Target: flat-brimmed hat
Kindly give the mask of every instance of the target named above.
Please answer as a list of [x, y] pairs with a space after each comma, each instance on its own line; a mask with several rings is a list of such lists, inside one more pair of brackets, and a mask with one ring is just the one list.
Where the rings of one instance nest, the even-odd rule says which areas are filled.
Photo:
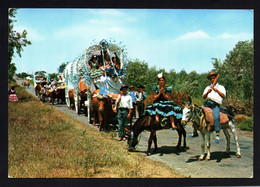
[[120, 90], [123, 90], [121, 89], [126, 88], [127, 90], [128, 86], [123, 84], [123, 86], [122, 84]]
[[139, 85], [138, 88], [146, 88], [142, 85]]
[[135, 87], [132, 85], [131, 84], [130, 89]]
[[210, 72], [207, 78], [210, 79], [211, 76], [217, 76], [217, 73], [213, 72]]

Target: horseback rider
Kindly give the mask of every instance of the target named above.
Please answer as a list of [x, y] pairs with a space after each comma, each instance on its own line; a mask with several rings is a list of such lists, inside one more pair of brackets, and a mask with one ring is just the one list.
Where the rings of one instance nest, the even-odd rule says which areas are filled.
[[210, 80], [211, 84], [212, 85], [207, 86], [204, 91], [203, 94], [203, 98], [206, 99], [208, 99], [204, 102], [204, 106], [207, 107], [211, 108], [213, 113], [214, 125], [216, 133], [215, 143], [219, 143], [219, 139], [220, 123], [220, 106], [222, 103], [222, 102], [226, 95], [226, 92], [225, 87], [219, 84], [218, 83], [218, 76], [220, 75], [214, 72], [210, 72], [210, 73], [207, 78]]
[[153, 116], [155, 116], [155, 123], [158, 124], [164, 124], [161, 122], [167, 122], [168, 118], [170, 119], [172, 128], [177, 130], [177, 128], [174, 122], [174, 116], [177, 120], [182, 118], [182, 108], [174, 103], [174, 101], [170, 100], [169, 95], [171, 92], [172, 88], [168, 86], [164, 85], [166, 80], [162, 73], [161, 72], [158, 76], [158, 81], [159, 85], [153, 87], [154, 95], [154, 100], [153, 104], [149, 105], [144, 113]]

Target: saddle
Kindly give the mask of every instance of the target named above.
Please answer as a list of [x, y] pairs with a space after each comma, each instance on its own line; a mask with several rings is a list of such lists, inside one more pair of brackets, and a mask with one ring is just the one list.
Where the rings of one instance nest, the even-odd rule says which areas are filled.
[[[214, 122], [212, 109], [208, 107], [205, 107], [201, 106], [202, 109], [204, 114], [205, 114], [205, 118], [207, 123], [210, 127], [211, 130], [215, 129], [214, 128]], [[227, 114], [220, 112], [220, 124], [224, 124], [228, 122], [229, 120]]]

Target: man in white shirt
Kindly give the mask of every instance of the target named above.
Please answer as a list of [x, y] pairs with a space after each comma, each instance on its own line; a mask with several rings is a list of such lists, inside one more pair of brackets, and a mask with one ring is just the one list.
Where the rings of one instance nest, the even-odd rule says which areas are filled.
[[222, 103], [222, 102], [226, 95], [226, 92], [225, 87], [217, 83], [217, 80], [215, 81], [217, 75], [215, 72], [211, 72], [208, 77], [211, 83], [211, 85], [207, 86], [204, 91], [203, 94], [203, 98], [208, 100], [204, 103], [205, 108], [206, 107], [208, 107], [212, 109], [213, 115], [214, 123], [216, 134], [216, 140], [215, 138], [216, 143], [219, 143], [219, 139], [220, 123], [220, 110], [219, 108]]
[[124, 140], [124, 141], [126, 140], [125, 136], [125, 132], [124, 127], [125, 129], [128, 123], [129, 118], [130, 120], [132, 110], [133, 108], [132, 100], [131, 96], [127, 94], [127, 90], [128, 86], [124, 85], [122, 85], [120, 89], [121, 91], [120, 95], [119, 96], [116, 101], [116, 107], [118, 111], [118, 125], [119, 123], [118, 136], [119, 136], [118, 141]]

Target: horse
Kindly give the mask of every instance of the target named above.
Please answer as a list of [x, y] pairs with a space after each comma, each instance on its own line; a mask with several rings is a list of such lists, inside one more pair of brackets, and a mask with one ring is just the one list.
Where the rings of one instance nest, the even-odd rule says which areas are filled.
[[[203, 109], [196, 105], [190, 103], [188, 106], [184, 106], [189, 109], [184, 115], [187, 117], [187, 120], [192, 122], [194, 127], [195, 127], [200, 131], [201, 141], [201, 154], [198, 159], [198, 161], [204, 160], [203, 159], [205, 155], [205, 144], [206, 142], [207, 152], [205, 160], [207, 161], [210, 160], [210, 145], [211, 147], [210, 140], [210, 135], [212, 132], [210, 125], [206, 121], [205, 115]], [[237, 158], [241, 158], [241, 156], [239, 144], [239, 140], [235, 129], [234, 120], [234, 111], [233, 107], [229, 106], [225, 106], [225, 108], [221, 107], [220, 110], [224, 112], [225, 112], [225, 114], [221, 112], [222, 114], [220, 115], [227, 115], [228, 119], [228, 120], [225, 124], [221, 123], [221, 128], [223, 131], [226, 138], [227, 143], [226, 150], [226, 154], [229, 154], [230, 148], [230, 136], [228, 130], [230, 128], [233, 134], [236, 145], [237, 153], [236, 151]]]
[[116, 117], [117, 113], [116, 109], [113, 107], [114, 101], [113, 99], [109, 94], [108, 97], [104, 97], [98, 94], [100, 90], [99, 88], [98, 90], [94, 91], [92, 95], [92, 100], [93, 118], [93, 126], [95, 126], [95, 121], [97, 116], [99, 121], [99, 126], [98, 128], [100, 132], [103, 125], [103, 129], [106, 130], [108, 129], [108, 123], [107, 123], [109, 119], [112, 119]]
[[[129, 146], [129, 151], [133, 151], [136, 146], [138, 143], [138, 137], [141, 132], [145, 130], [150, 131], [150, 136], [148, 142], [148, 148], [146, 152], [145, 153], [146, 157], [150, 155], [152, 142], [153, 140], [155, 149], [154, 147], [152, 154], [156, 153], [158, 148], [157, 143], [156, 131], [158, 130], [167, 129], [171, 128], [171, 124], [168, 120], [168, 122], [163, 128], [160, 124], [156, 123], [158, 124], [155, 123], [155, 119], [149, 115], [145, 115], [141, 117], [133, 124], [135, 125], [131, 126], [130, 125], [130, 129], [125, 128], [126, 133], [128, 137], [128, 141], [127, 142]], [[183, 141], [183, 147], [185, 151], [186, 149], [186, 132], [184, 128], [181, 124], [181, 119], [179, 120], [175, 120], [175, 124], [177, 127], [176, 131], [177, 130], [179, 137], [178, 143], [176, 147], [178, 149], [180, 149], [182, 136], [183, 136], [184, 140]]]
[[30, 83], [28, 80], [24, 80], [22, 83], [23, 87], [26, 87], [26, 85], [28, 89], [30, 85]]

